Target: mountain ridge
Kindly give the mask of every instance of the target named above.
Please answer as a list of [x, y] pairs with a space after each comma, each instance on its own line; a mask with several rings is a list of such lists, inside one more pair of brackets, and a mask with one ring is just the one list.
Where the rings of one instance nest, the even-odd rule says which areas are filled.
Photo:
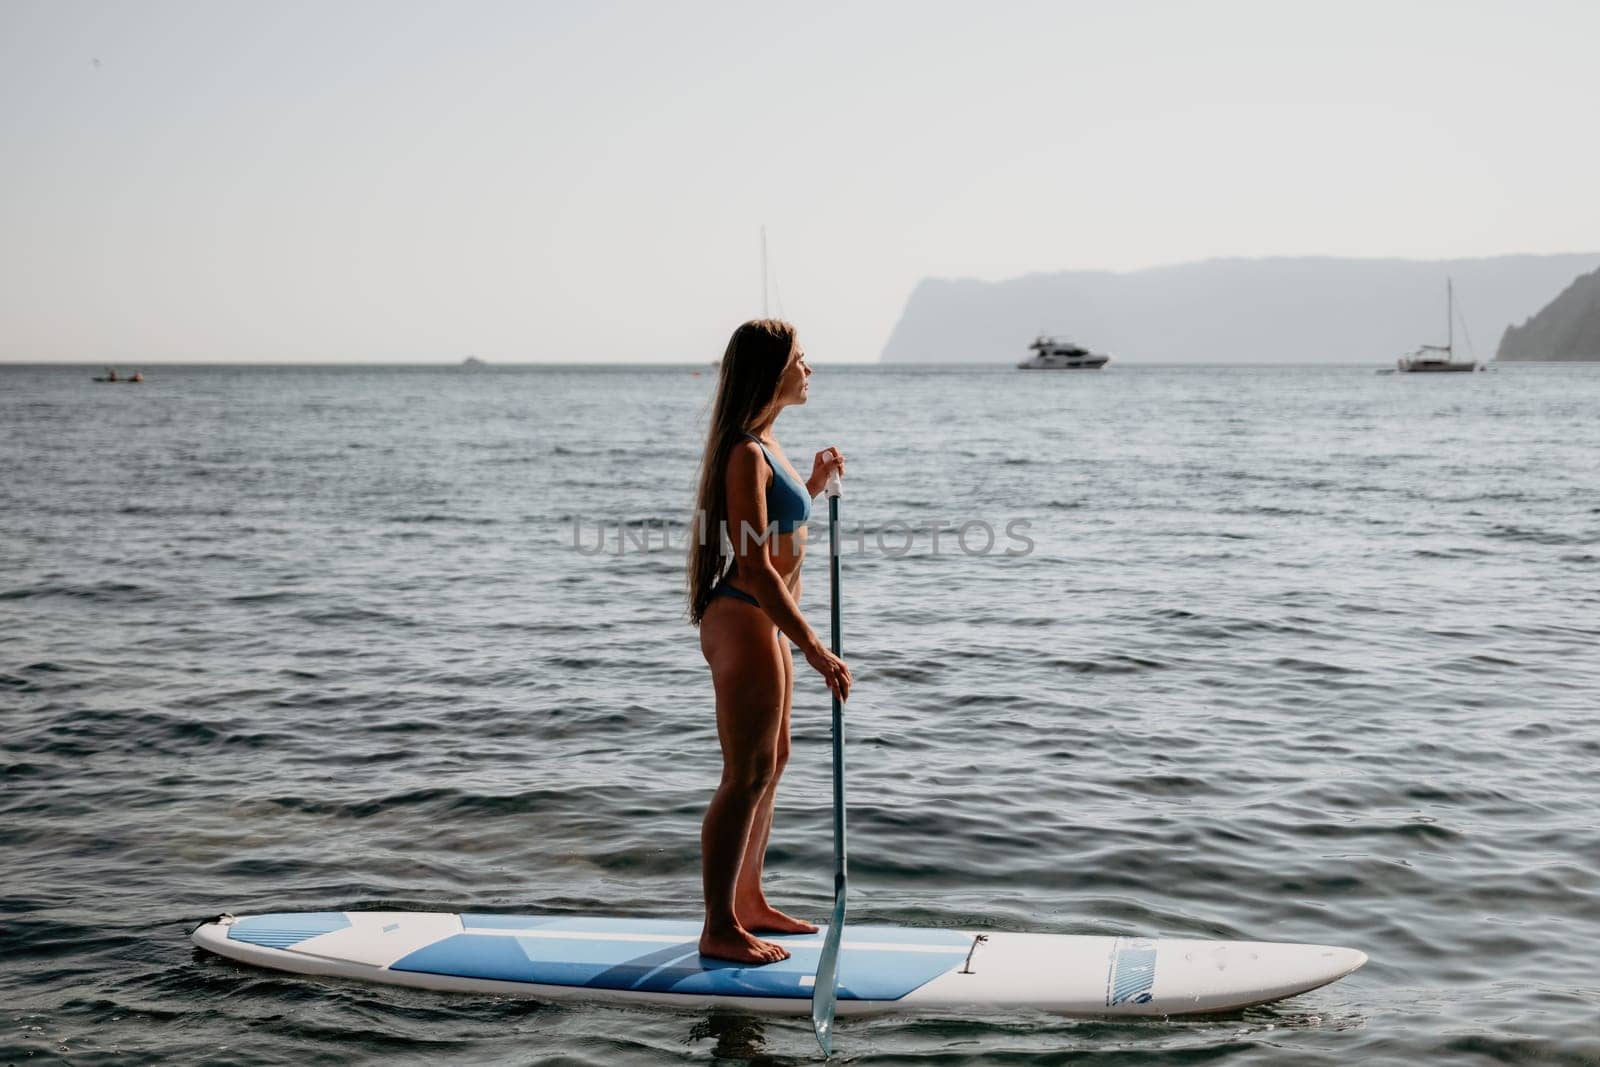
[[1129, 362], [1387, 362], [1422, 343], [1442, 343], [1445, 332], [1445, 279], [1455, 278], [1459, 320], [1457, 341], [1466, 354], [1488, 359], [1490, 352], [1473, 353], [1468, 338], [1488, 344], [1508, 326], [1535, 313], [1579, 273], [1600, 268], [1600, 252], [1591, 253], [1523, 254], [1438, 260], [1316, 256], [1223, 257], [1123, 271], [1086, 270], [1031, 273], [1004, 280], [925, 278], [915, 287], [880, 356], [880, 362], [1014, 362], [1025, 356], [1027, 344], [1039, 331], [1069, 336], [1090, 348]]

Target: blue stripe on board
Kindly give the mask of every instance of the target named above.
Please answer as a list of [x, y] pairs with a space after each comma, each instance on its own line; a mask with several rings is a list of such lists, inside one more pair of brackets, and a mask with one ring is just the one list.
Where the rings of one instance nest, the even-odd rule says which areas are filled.
[[524, 929], [578, 931], [596, 933], [666, 935], [698, 938], [702, 924], [697, 921], [581, 916], [462, 914], [460, 917], [464, 928], [513, 930]]
[[[517, 936], [467, 932], [450, 936], [392, 963], [391, 970], [528, 983], [687, 995], [810, 998], [812, 988], [801, 981], [815, 975], [820, 938], [783, 939], [794, 954], [786, 961], [755, 967], [703, 958], [697, 952], [698, 924], [690, 924], [694, 934], [677, 943], [646, 946], [622, 933], [614, 940]], [[950, 951], [933, 953], [872, 949], [847, 950], [841, 961], [838, 997], [849, 1000], [896, 1000], [963, 962], [968, 941], [958, 935], [937, 942]], [[852, 940], [873, 941], [852, 929]], [[661, 923], [650, 930], [628, 931], [658, 933]], [[889, 928], [867, 928], [885, 933]]]
[[[667, 966], [654, 974], [639, 988], [685, 995], [701, 995], [811, 998], [814, 986], [800, 982], [815, 975], [819, 956], [809, 954], [759, 968], [697, 958], [683, 966]], [[943, 953], [901, 952], [875, 950], [847, 950], [841, 954], [837, 982], [837, 1000], [895, 1001], [964, 962], [965, 952]]]
[[[539, 930], [542, 934], [554, 931], [617, 934], [619, 940], [626, 940], [627, 935], [667, 936], [697, 939], [702, 927], [700, 921], [591, 916], [508, 915], [466, 913], [459, 916], [465, 930]], [[845, 942], [868, 942], [957, 947], [965, 952], [971, 943], [971, 936], [944, 928], [914, 928], [868, 925], [852, 925], [846, 930]], [[826, 925], [815, 934], [771, 937], [791, 950], [813, 943], [819, 948], [824, 940]]]
[[261, 946], [286, 949], [298, 943], [321, 934], [350, 927], [351, 923], [344, 913], [281, 913], [246, 917], [238, 920], [228, 927], [227, 939]]
[[452, 935], [410, 954], [389, 966], [392, 970], [518, 982], [626, 990], [664, 963], [697, 951], [693, 941], [644, 950], [637, 942], [530, 938], [471, 932]]
[[605, 989], [622, 989], [637, 990], [642, 988], [662, 970], [675, 964], [682, 965], [698, 959], [697, 941], [665, 946], [659, 951], [642, 955], [623, 963], [609, 967], [584, 983], [587, 987]]
[[1154, 940], [1141, 939], [1118, 939], [1115, 945], [1110, 975], [1108, 979], [1107, 1006], [1114, 1006], [1129, 1003], [1145, 1004], [1151, 1001], [1154, 982], [1157, 952]]

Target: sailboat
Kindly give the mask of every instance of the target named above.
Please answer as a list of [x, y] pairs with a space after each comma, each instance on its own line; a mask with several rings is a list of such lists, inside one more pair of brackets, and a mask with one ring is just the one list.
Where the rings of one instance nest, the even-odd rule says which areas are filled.
[[1447, 342], [1445, 346], [1431, 345], [1422, 345], [1407, 355], [1397, 359], [1397, 369], [1402, 372], [1472, 372], [1479, 368], [1476, 360], [1457, 361], [1453, 357], [1453, 327], [1454, 317], [1453, 280], [1447, 278]]

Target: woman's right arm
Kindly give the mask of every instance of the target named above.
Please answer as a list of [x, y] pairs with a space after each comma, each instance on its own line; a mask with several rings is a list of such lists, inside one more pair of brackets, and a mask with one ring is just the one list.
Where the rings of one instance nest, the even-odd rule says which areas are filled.
[[805, 620], [786, 584], [772, 563], [768, 548], [768, 521], [765, 499], [766, 463], [759, 444], [748, 439], [735, 446], [727, 468], [728, 534], [732, 544], [739, 577], [783, 634], [799, 648], [809, 664], [820, 673], [842, 700], [847, 699], [851, 680], [846, 664], [825, 647]]

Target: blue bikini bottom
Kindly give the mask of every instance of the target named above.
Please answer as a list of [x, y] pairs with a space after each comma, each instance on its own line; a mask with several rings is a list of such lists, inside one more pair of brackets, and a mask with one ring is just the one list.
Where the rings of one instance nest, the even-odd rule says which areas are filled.
[[711, 598], [722, 596], [729, 597], [759, 607], [759, 603], [754, 597], [747, 593], [724, 583], [719, 583], [712, 591]]

